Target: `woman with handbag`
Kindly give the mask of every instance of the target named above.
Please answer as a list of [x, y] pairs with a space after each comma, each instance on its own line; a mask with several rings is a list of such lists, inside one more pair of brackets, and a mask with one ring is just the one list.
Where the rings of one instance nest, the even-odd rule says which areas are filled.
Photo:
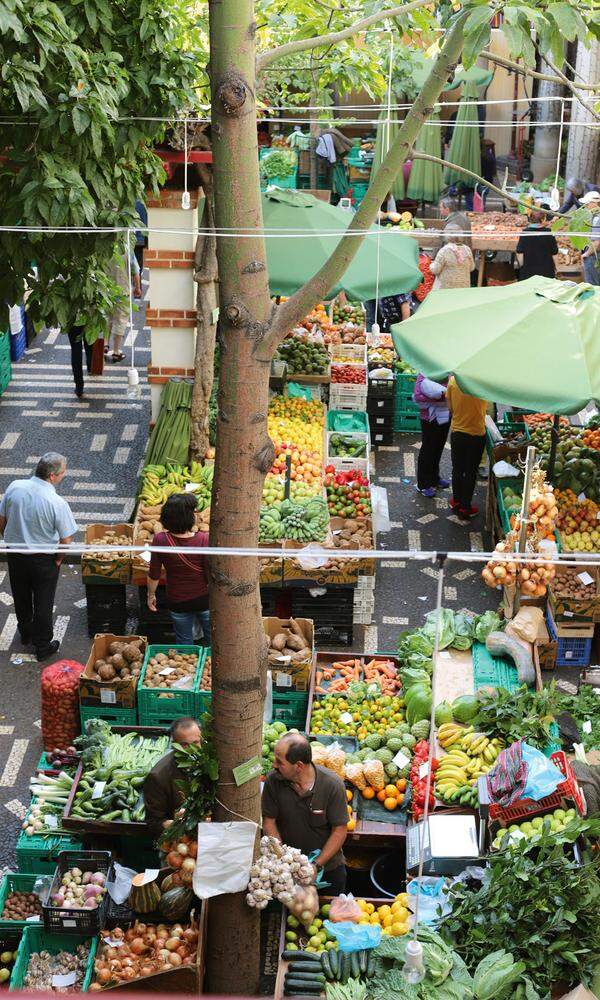
[[[148, 609], [157, 612], [156, 595], [163, 566], [165, 571], [167, 603], [173, 623], [177, 644], [192, 645], [197, 642], [210, 646], [210, 616], [208, 598], [208, 558], [198, 553], [199, 549], [208, 545], [208, 534], [195, 529], [196, 498], [193, 493], [172, 494], [163, 506], [160, 520], [165, 530], [154, 535], [153, 546], [165, 547], [165, 552], [152, 552], [148, 576], [147, 598]], [[168, 552], [169, 548], [190, 547], [190, 554]]]
[[438, 489], [445, 489], [450, 485], [448, 480], [440, 478], [440, 461], [450, 428], [450, 415], [446, 397], [446, 385], [428, 379], [421, 372], [417, 377], [412, 399], [419, 408], [420, 416], [422, 441], [417, 462], [417, 490], [428, 498], [434, 498]]

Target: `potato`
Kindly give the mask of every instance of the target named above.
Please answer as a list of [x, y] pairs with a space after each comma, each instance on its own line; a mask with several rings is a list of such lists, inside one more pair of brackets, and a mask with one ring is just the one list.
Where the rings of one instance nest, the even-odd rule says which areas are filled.
[[306, 644], [305, 640], [296, 635], [289, 635], [287, 639], [287, 646], [293, 651], [298, 651], [305, 648]]
[[113, 641], [108, 648], [108, 652], [110, 656], [121, 653], [124, 648], [126, 643], [122, 641]]
[[271, 640], [271, 648], [277, 650], [281, 651], [285, 646], [287, 642], [287, 637], [285, 633], [282, 632], [275, 635]]
[[109, 663], [105, 663], [99, 667], [97, 672], [99, 676], [102, 681], [108, 681], [113, 680], [116, 676], [116, 671], [113, 665]]
[[124, 646], [121, 652], [125, 660], [130, 663], [140, 658], [140, 653], [139, 640], [136, 642], [132, 642]]
[[126, 661], [121, 653], [118, 653], [110, 657], [110, 662], [115, 670], [120, 672], [120, 670], [126, 666]]

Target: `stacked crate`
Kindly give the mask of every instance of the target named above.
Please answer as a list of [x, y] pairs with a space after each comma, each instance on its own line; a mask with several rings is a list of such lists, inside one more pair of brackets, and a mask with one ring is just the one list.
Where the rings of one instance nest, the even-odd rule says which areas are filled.
[[391, 378], [370, 378], [369, 383], [367, 405], [367, 411], [369, 419], [370, 435], [373, 446], [392, 444], [394, 429], [394, 400], [395, 380]]
[[419, 409], [412, 399], [416, 380], [416, 376], [402, 373], [398, 373], [396, 379], [394, 431], [404, 433], [418, 433], [420, 429], [420, 418]]
[[0, 396], [4, 393], [12, 378], [11, 349], [11, 344], [9, 332], [5, 331], [0, 333]]

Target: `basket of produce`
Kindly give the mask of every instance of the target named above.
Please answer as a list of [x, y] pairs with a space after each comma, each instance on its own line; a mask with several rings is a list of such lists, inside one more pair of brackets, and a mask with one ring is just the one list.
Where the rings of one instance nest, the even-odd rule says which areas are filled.
[[269, 645], [268, 662], [279, 686], [288, 687], [297, 691], [306, 691], [310, 674], [314, 652], [314, 626], [312, 621], [302, 618], [285, 620], [272, 617], [264, 617], [263, 624]]
[[15, 933], [4, 930], [0, 932], [0, 987], [7, 987], [17, 958], [19, 944], [21, 937], [21, 932]]
[[113, 832], [119, 835], [138, 834], [145, 819], [145, 810], [142, 792], [144, 781], [148, 773], [169, 750], [170, 742], [163, 729], [148, 727], [117, 727], [114, 732], [107, 723], [99, 719], [92, 719], [87, 724], [87, 733], [77, 740], [82, 750], [81, 761], [63, 814], [62, 823], [66, 829], [103, 833]]
[[47, 753], [42, 753], [36, 766], [36, 770], [52, 776], [57, 776], [61, 771], [72, 772], [74, 773], [79, 763], [79, 756], [76, 751], [76, 747], [67, 747], [65, 751], [57, 748]]
[[595, 621], [600, 610], [600, 581], [597, 567], [582, 564], [578, 566], [559, 566], [554, 579], [549, 589], [549, 601], [554, 622], [571, 621], [591, 622]]
[[136, 689], [147, 645], [147, 639], [143, 636], [119, 636], [103, 633], [95, 636], [87, 663], [79, 681], [79, 696], [80, 704], [86, 706], [107, 706], [112, 705], [127, 709], [136, 708]]
[[338, 364], [358, 364], [365, 367], [367, 363], [367, 350], [366, 345], [354, 344], [331, 344], [328, 349], [331, 362]]
[[[87, 526], [85, 530], [85, 540], [86, 544], [98, 543], [98, 550], [83, 553], [81, 563], [81, 572], [84, 583], [128, 584], [130, 580], [131, 568], [131, 553], [128, 548], [132, 545], [133, 533], [132, 525], [121, 523], [110, 526], [95, 523]], [[102, 551], [102, 547], [123, 546], [122, 550], [112, 550]]]
[[51, 994], [55, 992], [68, 993], [81, 993], [87, 990], [92, 974], [97, 945], [96, 937], [88, 938], [75, 937], [64, 933], [50, 933], [40, 927], [26, 927], [23, 933], [14, 965], [10, 983], [10, 991], [40, 992]]
[[286, 363], [288, 375], [303, 381], [329, 382], [330, 358], [326, 347], [321, 344], [311, 341], [307, 333], [297, 335], [289, 336], [279, 346], [277, 353], [278, 359]]
[[32, 923], [40, 921], [42, 916], [42, 907], [41, 896], [46, 894], [49, 887], [49, 879], [36, 874], [15, 873], [9, 872], [2, 877], [0, 884], [0, 933], [10, 930], [23, 929]]
[[349, 469], [358, 469], [368, 478], [369, 466], [369, 434], [361, 432], [342, 433], [336, 432], [327, 432], [327, 465], [333, 465], [336, 471], [345, 471]]
[[198, 688], [205, 653], [203, 648], [199, 646], [167, 645], [151, 645], [147, 649], [138, 687], [138, 710], [141, 723], [148, 725], [158, 725], [167, 724], [178, 716], [195, 716], [199, 709]]
[[108, 905], [107, 883], [111, 878], [113, 867], [110, 852], [100, 851], [67, 852], [60, 853], [57, 867], [47, 899], [42, 905], [44, 929], [49, 932], [60, 932], [68, 934], [96, 934], [104, 926]]

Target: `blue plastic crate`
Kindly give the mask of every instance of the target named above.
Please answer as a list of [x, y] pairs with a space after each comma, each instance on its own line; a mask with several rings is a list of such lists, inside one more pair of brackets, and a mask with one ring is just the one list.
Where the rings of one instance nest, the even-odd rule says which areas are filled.
[[587, 667], [590, 663], [592, 644], [592, 638], [582, 638], [578, 637], [568, 638], [558, 636], [550, 611], [546, 607], [546, 623], [551, 640], [557, 644], [556, 666]]
[[18, 361], [24, 354], [27, 345], [25, 328], [24, 325], [16, 335], [10, 334], [10, 356], [12, 361]]

